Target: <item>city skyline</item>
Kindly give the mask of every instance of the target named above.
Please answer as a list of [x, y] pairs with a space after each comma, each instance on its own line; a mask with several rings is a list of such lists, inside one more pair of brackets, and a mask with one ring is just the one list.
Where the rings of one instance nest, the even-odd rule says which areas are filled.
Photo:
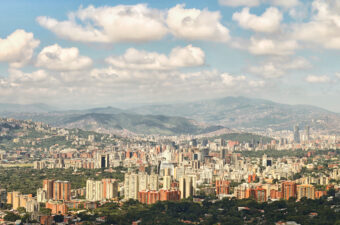
[[243, 1], [220, 0], [208, 1], [173, 1], [169, 2], [149, 1], [65, 1], [51, 2], [40, 0], [30, 1], [3, 1], [0, 13], [0, 102], [25, 104], [34, 103], [43, 103], [63, 107], [88, 108], [98, 106], [117, 106], [141, 103], [145, 104], [193, 101], [231, 96], [242, 96], [268, 99], [279, 103], [316, 105], [340, 113], [340, 106], [336, 104], [340, 91], [340, 67], [337, 61], [339, 55], [340, 41], [338, 37], [340, 33], [340, 1], [317, 0], [313, 1], [292, 0], [288, 1], [273, 0]]

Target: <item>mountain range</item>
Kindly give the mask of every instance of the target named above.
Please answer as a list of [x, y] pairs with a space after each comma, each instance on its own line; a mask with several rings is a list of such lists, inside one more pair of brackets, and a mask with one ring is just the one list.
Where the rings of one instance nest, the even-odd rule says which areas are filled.
[[184, 134], [203, 134], [222, 131], [227, 132], [232, 132], [228, 128], [232, 129], [253, 131], [264, 130], [269, 128], [275, 130], [292, 130], [294, 125], [299, 124], [301, 128], [307, 125], [313, 129], [322, 130], [327, 130], [331, 132], [339, 132], [340, 124], [340, 114], [332, 112], [318, 107], [306, 105], [291, 105], [276, 103], [268, 100], [239, 97], [228, 97], [224, 98], [192, 102], [173, 104], [146, 105], [127, 109], [122, 109], [111, 107], [87, 109], [88, 110], [69, 110], [59, 111], [54, 108], [44, 104], [22, 105], [0, 104], [0, 116], [44, 122], [55, 126], [71, 128], [79, 128], [89, 130], [114, 133], [123, 131], [128, 133], [143, 134], [177, 135]]

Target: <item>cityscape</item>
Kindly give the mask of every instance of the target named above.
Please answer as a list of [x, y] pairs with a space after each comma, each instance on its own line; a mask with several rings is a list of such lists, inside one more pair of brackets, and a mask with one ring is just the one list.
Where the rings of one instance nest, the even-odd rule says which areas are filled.
[[338, 62], [340, 43], [340, 0], [235, 0], [145, 1], [87, 1], [3, 0], [0, 9], [0, 224], [67, 225], [143, 225], [162, 224], [177, 225], [192, 224], [215, 225], [233, 224], [268, 225], [340, 225], [340, 67]]

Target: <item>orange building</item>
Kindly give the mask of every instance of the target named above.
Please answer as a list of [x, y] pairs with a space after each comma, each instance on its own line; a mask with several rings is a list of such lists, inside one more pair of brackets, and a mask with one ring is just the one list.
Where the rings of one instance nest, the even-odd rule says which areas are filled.
[[277, 190], [274, 189], [270, 190], [270, 199], [281, 199], [282, 197], [282, 192], [281, 192]]
[[327, 191], [315, 191], [314, 195], [315, 193], [315, 199], [318, 199], [325, 195], [327, 195]]
[[46, 193], [46, 198], [48, 199], [52, 199], [53, 197], [53, 188], [54, 180], [45, 179], [44, 181], [43, 179], [43, 190], [45, 190], [47, 194]]
[[283, 182], [281, 185], [282, 198], [286, 200], [290, 200], [288, 199], [292, 197], [295, 198], [296, 198], [297, 194], [297, 186], [295, 182], [289, 181], [285, 181], [287, 182]]
[[216, 195], [223, 194], [229, 194], [230, 192], [230, 182], [225, 180], [216, 180], [215, 184], [216, 188]]
[[69, 201], [71, 196], [71, 183], [68, 181], [55, 181], [53, 185], [53, 200], [60, 200]]
[[50, 212], [53, 214], [60, 214], [64, 215], [67, 214], [68, 210], [68, 209], [65, 203], [51, 202], [47, 202], [46, 204], [46, 208], [53, 210]]
[[153, 204], [157, 202], [158, 201], [176, 201], [180, 200], [180, 191], [176, 190], [162, 190], [158, 191], [139, 191], [138, 196], [138, 201], [145, 204]]

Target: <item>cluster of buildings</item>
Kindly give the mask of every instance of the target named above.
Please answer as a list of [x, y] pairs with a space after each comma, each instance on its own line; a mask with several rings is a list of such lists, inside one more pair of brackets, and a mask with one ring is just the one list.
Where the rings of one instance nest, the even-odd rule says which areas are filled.
[[[110, 201], [127, 201], [132, 198], [146, 204], [152, 204], [158, 201], [175, 201], [205, 195], [215, 195], [219, 198], [235, 198], [239, 199], [252, 198], [259, 202], [274, 201], [281, 199], [295, 198], [299, 200], [303, 198], [317, 199], [325, 195], [327, 190], [331, 188], [338, 189], [337, 182], [340, 178], [339, 156], [335, 152], [329, 150], [340, 148], [340, 138], [335, 136], [319, 136], [311, 132], [310, 128], [306, 127], [304, 132], [300, 132], [299, 127], [295, 127], [294, 131], [277, 137], [269, 142], [259, 141], [244, 142], [214, 138], [188, 136], [172, 137], [146, 136], [142, 137], [120, 138], [113, 135], [84, 133], [78, 130], [70, 130], [59, 128], [52, 128], [41, 124], [29, 122], [22, 123], [11, 121], [20, 125], [22, 130], [13, 141], [17, 148], [12, 151], [0, 152], [0, 163], [29, 162], [38, 170], [59, 168], [88, 169], [107, 169], [117, 167], [123, 167], [127, 169], [123, 180], [109, 179], [96, 180], [88, 179], [84, 188], [75, 190], [71, 189], [71, 181], [44, 180], [42, 187], [38, 189], [36, 194], [24, 195], [14, 191], [6, 194], [7, 203], [13, 205], [14, 211], [23, 206], [28, 212], [39, 211], [40, 203], [44, 203], [46, 208], [50, 209], [53, 214], [68, 214], [70, 209], [92, 209], [103, 203]], [[243, 152], [253, 152], [260, 155], [262, 151], [267, 149], [276, 150], [291, 150], [302, 149], [306, 154], [302, 157], [270, 157], [264, 154], [259, 157], [245, 157]], [[56, 137], [65, 141], [46, 147], [41, 147], [40, 143], [51, 137]], [[32, 129], [43, 133], [44, 137], [27, 139], [26, 131]], [[1, 129], [0, 135], [8, 135], [8, 130]], [[0, 189], [0, 200], [4, 193]]]

